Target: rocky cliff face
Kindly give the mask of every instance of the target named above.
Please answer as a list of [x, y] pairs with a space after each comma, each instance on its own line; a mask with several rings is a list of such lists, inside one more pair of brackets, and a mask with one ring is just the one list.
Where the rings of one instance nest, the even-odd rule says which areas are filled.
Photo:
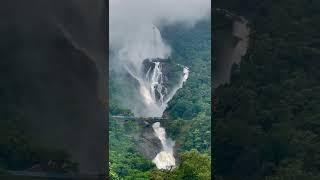
[[[107, 24], [106, 0], [70, 0], [66, 1], [44, 0], [5, 0], [0, 7], [1, 16], [0, 31], [1, 40], [0, 44], [1, 68], [7, 70], [14, 85], [18, 89], [15, 98], [11, 101], [17, 106], [16, 110], [24, 116], [25, 132], [29, 136], [29, 140], [44, 146], [58, 148], [65, 150], [72, 155], [73, 160], [79, 163], [79, 170], [83, 173], [105, 173], [107, 152], [106, 141], [107, 124], [105, 110], [107, 91]], [[5, 84], [1, 84], [1, 88], [9, 88]]]
[[137, 150], [145, 157], [151, 160], [153, 160], [160, 151], [161, 151], [162, 147], [160, 140], [154, 135], [154, 131], [151, 126], [151, 125], [143, 127], [143, 128], [140, 134], [135, 135], [134, 138], [137, 145]]

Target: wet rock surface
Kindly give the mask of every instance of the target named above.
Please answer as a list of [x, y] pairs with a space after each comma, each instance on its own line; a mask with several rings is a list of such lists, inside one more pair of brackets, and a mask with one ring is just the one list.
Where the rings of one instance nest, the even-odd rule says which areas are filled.
[[153, 132], [152, 126], [148, 126], [144, 127], [140, 134], [136, 135], [134, 138], [137, 146], [137, 150], [147, 158], [151, 160], [155, 158], [157, 154], [161, 151], [162, 147], [160, 140], [154, 135], [154, 130]]

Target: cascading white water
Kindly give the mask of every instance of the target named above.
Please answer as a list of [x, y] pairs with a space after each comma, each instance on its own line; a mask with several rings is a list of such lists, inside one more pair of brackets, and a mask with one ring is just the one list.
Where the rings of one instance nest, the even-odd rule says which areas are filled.
[[184, 83], [188, 79], [189, 75], [189, 68], [187, 67], [183, 67], [183, 75], [180, 81], [173, 89], [167, 97], [165, 101], [166, 107], [167, 105], [167, 104], [173, 97], [180, 88], [182, 88], [182, 87]]
[[155, 136], [158, 137], [161, 142], [162, 148], [162, 150], [156, 156], [153, 160], [152, 163], [153, 161], [156, 165], [158, 169], [170, 169], [175, 167], [175, 159], [173, 155], [173, 148], [175, 143], [171, 139], [167, 139], [166, 137], [166, 133], [164, 128], [160, 126], [160, 122], [157, 122], [152, 125], [152, 126], [155, 133]]
[[[163, 111], [166, 109], [168, 103], [172, 98], [178, 89], [182, 88], [183, 84], [188, 78], [189, 74], [189, 70], [187, 67], [183, 67], [183, 75], [178, 83], [172, 90], [169, 94], [167, 89], [163, 83], [164, 75], [162, 72], [162, 67], [160, 62], [154, 62], [154, 66], [153, 70], [150, 75], [151, 67], [147, 71], [144, 81], [145, 86], [141, 86], [143, 95], [141, 95], [145, 98], [145, 102], [154, 106], [158, 109], [157, 113], [160, 113], [156, 115], [162, 116]], [[164, 128], [160, 126], [160, 122], [157, 122], [152, 125], [156, 137], [161, 141], [162, 149], [156, 156], [153, 161], [156, 165], [158, 169], [170, 169], [175, 167], [175, 159], [173, 153], [174, 141], [167, 139], [166, 134]], [[158, 99], [157, 97], [156, 93], [158, 95]]]
[[[134, 39], [137, 37], [132, 36], [133, 39], [128, 40], [125, 47], [120, 50], [118, 56], [120, 59], [126, 61], [122, 65], [128, 73], [138, 82], [140, 98], [144, 105], [144, 107], [133, 111], [134, 111], [135, 116], [146, 117], [161, 117], [166, 108], [168, 103], [187, 80], [189, 75], [189, 70], [187, 67], [177, 64], [184, 69], [180, 79], [175, 86], [170, 88], [166, 87], [164, 83], [165, 75], [163, 72], [163, 64], [156, 59], [167, 59], [170, 53], [170, 49], [165, 44], [162, 39], [160, 32], [154, 25], [151, 30], [150, 28], [140, 30], [146, 34], [146, 37], [150, 37], [151, 33], [153, 33], [153, 39], [144, 38], [139, 35], [140, 39]], [[175, 159], [173, 153], [174, 142], [171, 140], [166, 138], [165, 129], [161, 127], [159, 122], [153, 124], [153, 128], [156, 136], [160, 139], [162, 146], [162, 150], [156, 156], [153, 161], [159, 169], [169, 169], [175, 166]], [[144, 70], [145, 66], [143, 64], [145, 60], [149, 60], [149, 64], [150, 66], [146, 73]]]
[[[163, 26], [179, 23], [185, 24], [189, 26], [204, 18], [209, 17], [210, 13], [211, 1], [207, 0], [163, 0], [159, 1], [145, 0], [139, 0], [139, 3], [131, 0], [109, 0], [110, 10], [109, 26], [110, 28], [110, 46], [114, 53], [113, 63], [120, 66], [118, 67], [113, 66], [120, 76], [125, 75], [124, 80], [128, 80], [127, 73], [131, 75], [137, 82], [128, 82], [121, 88], [136, 88], [138, 89], [128, 90], [121, 93], [120, 103], [131, 110], [135, 116], [144, 117], [161, 117], [168, 103], [182, 86], [187, 79], [189, 74], [189, 69], [183, 66], [183, 73], [179, 82], [173, 87], [165, 87], [164, 80], [166, 78], [163, 72], [161, 62], [153, 62], [154, 66], [145, 73], [143, 64], [144, 60], [167, 59], [170, 54], [170, 47], [164, 42], [158, 29], [152, 24], [157, 24]], [[165, 138], [165, 132], [164, 128], [160, 127], [160, 123], [154, 123], [153, 128], [156, 135], [160, 140], [163, 146], [163, 150], [158, 154], [154, 160], [158, 168], [165, 168], [171, 165], [175, 165], [175, 160], [173, 156], [173, 144], [169, 145], [170, 140]], [[130, 95], [125, 94], [128, 91]]]
[[[161, 117], [169, 102], [177, 91], [177, 90], [181, 88], [184, 82], [187, 80], [189, 71], [187, 67], [183, 67], [183, 74], [180, 80], [175, 87], [173, 87], [168, 93], [168, 87], [165, 87], [164, 82], [164, 76], [162, 69], [162, 63], [157, 61], [153, 62], [151, 60], [162, 59], [167, 59], [170, 53], [170, 49], [163, 41], [159, 30], [156, 26], [152, 26], [152, 28], [148, 27], [143, 27], [140, 33], [143, 32], [146, 37], [153, 37], [152, 39], [146, 38], [135, 39], [135, 37], [127, 41], [126, 46], [119, 51], [119, 57], [126, 62], [123, 65], [127, 72], [135, 79], [136, 79], [139, 85], [139, 93], [141, 97], [141, 100], [145, 107], [137, 109], [133, 109], [134, 115], [142, 117]], [[149, 67], [148, 71], [145, 74], [143, 62], [147, 59], [152, 63], [153, 63], [153, 67]], [[131, 45], [135, 42], [135, 46]], [[134, 47], [134, 50], [130, 49]]]
[[[189, 74], [189, 69], [181, 65], [177, 65], [183, 68], [183, 73], [178, 83], [169, 90], [164, 83], [165, 75], [163, 72], [163, 65], [161, 62], [153, 61], [159, 59], [167, 59], [170, 53], [170, 49], [163, 41], [159, 30], [154, 25], [152, 28], [142, 27], [141, 31], [138, 31], [140, 35], [129, 37], [134, 39], [128, 39], [126, 44], [121, 49], [118, 53], [119, 60], [125, 61], [122, 64], [124, 68], [138, 83], [139, 93], [141, 97], [144, 107], [137, 110], [133, 109], [135, 116], [146, 117], [161, 117], [166, 108], [168, 103], [188, 78]], [[162, 150], [156, 156], [153, 161], [159, 169], [169, 169], [175, 166], [175, 159], [173, 153], [174, 142], [170, 139], [166, 139], [165, 129], [161, 127], [159, 122], [153, 124], [153, 128], [156, 136], [160, 139], [162, 146]], [[144, 68], [143, 62], [148, 59], [152, 65], [145, 73]], [[144, 38], [141, 34], [145, 34], [145, 37], [150, 37], [151, 33], [153, 33], [153, 38]]]
[[[151, 66], [149, 69], [147, 73], [146, 74], [145, 83], [148, 89], [149, 89], [150, 95], [154, 102], [158, 104], [160, 107], [163, 105], [164, 101], [163, 101], [165, 93], [167, 92], [167, 88], [163, 86], [163, 77], [162, 68], [160, 62], [154, 62], [154, 69], [151, 75], [151, 78], [149, 77], [150, 75]], [[157, 99], [156, 94], [157, 92], [160, 97], [158, 98], [160, 99]]]
[[144, 103], [145, 103], [149, 110], [152, 109], [152, 113], [151, 117], [161, 117], [163, 113], [166, 108], [168, 103], [173, 97], [176, 93], [182, 87], [184, 83], [188, 78], [189, 74], [189, 70], [187, 67], [183, 67], [183, 75], [182, 75], [180, 80], [176, 86], [172, 88], [170, 92], [168, 92], [168, 88], [164, 86], [164, 82], [163, 80], [165, 75], [164, 75], [162, 71], [162, 67], [160, 62], [154, 62], [154, 67], [152, 71], [150, 66], [150, 68], [149, 69], [146, 74], [145, 79], [142, 79], [144, 80], [140, 82], [140, 93], [143, 98]]

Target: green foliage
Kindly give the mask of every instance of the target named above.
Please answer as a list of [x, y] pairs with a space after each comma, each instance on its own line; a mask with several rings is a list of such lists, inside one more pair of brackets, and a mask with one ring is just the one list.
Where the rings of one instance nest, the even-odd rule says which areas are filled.
[[109, 178], [112, 180], [119, 180], [120, 179], [116, 172], [114, 170], [113, 164], [112, 166], [110, 162], [108, 168], [109, 166]]
[[109, 119], [109, 154], [110, 166], [109, 172], [110, 178], [117, 179], [148, 179], [149, 175], [149, 171], [154, 168], [154, 164], [149, 160], [146, 159], [136, 151], [133, 138], [133, 135], [139, 131], [139, 126], [132, 121], [127, 124], [122, 125], [110, 116]]
[[320, 144], [319, 127], [320, 98], [319, 89], [320, 74], [318, 70], [320, 66], [319, 59], [319, 39], [318, 34], [320, 30], [319, 21], [319, 13], [320, 6], [319, 1], [283, 0], [273, 1], [262, 1], [250, 0], [246, 1], [236, 0], [228, 0], [226, 1], [217, 1], [215, 5], [232, 10], [239, 14], [247, 16], [251, 23], [252, 31], [249, 52], [240, 64], [240, 72], [233, 72], [231, 84], [218, 87], [216, 94], [218, 98], [217, 111], [215, 115], [216, 130], [215, 135], [216, 173], [225, 180], [288, 179], [319, 179], [320, 172], [319, 165]]
[[116, 104], [112, 101], [110, 101], [109, 106], [109, 110], [110, 114], [115, 115], [120, 115], [129, 116], [133, 116], [133, 114], [129, 109], [125, 109], [121, 108]]
[[211, 162], [209, 157], [205, 154], [201, 154], [197, 151], [196, 150], [192, 150], [180, 154], [180, 162], [179, 166], [172, 170], [153, 170], [151, 174], [151, 178], [149, 179], [156, 180], [207, 180], [211, 179]]
[[211, 153], [211, 126], [210, 117], [206, 116], [203, 112], [196, 117], [191, 121], [193, 122], [187, 134], [185, 137], [185, 141], [182, 148], [185, 150], [197, 149], [199, 151], [203, 153]]
[[[183, 152], [195, 149], [199, 151], [192, 151], [181, 154], [182, 161], [182, 166], [179, 166], [180, 171], [174, 170], [175, 173], [169, 173], [165, 171], [156, 170], [152, 162], [143, 158], [135, 149], [132, 136], [140, 131], [139, 127], [133, 122], [128, 122], [124, 125], [109, 116], [109, 157], [111, 164], [111, 168], [109, 172], [113, 179], [147, 179], [151, 178], [158, 179], [187, 179], [185, 178], [194, 179], [210, 179], [210, 156], [199, 154], [202, 153], [211, 154], [210, 148], [211, 148], [211, 84], [211, 59], [210, 55], [211, 47], [211, 40], [210, 21], [204, 21], [190, 28], [183, 27], [176, 25], [164, 28], [161, 31], [164, 38], [168, 41], [171, 46], [173, 51], [169, 63], [180, 64], [190, 68], [190, 73], [189, 78], [182, 88], [176, 94], [170, 102], [166, 112], [170, 120], [164, 123], [168, 136], [176, 141], [176, 143], [181, 145], [178, 151]], [[114, 115], [119, 114], [124, 114], [123, 109], [118, 101], [120, 91], [133, 91], [134, 88], [129, 87], [125, 90], [117, 88], [119, 82], [113, 77], [109, 82], [110, 104], [110, 114]], [[181, 74], [181, 68], [173, 65], [166, 69], [171, 72], [168, 78], [173, 79]], [[129, 97], [131, 92], [126, 92]], [[194, 163], [194, 167], [190, 166]], [[179, 69], [180, 71], [174, 70]]]
[[195, 149], [201, 152], [211, 154], [211, 54], [211, 40], [210, 21], [204, 21], [187, 30], [186, 29], [176, 26], [169, 27], [163, 30], [163, 35], [173, 46], [173, 59], [178, 63], [189, 67], [190, 71], [189, 77], [182, 89], [180, 89], [169, 103], [169, 105], [166, 111], [172, 120], [166, 125], [166, 128], [169, 136], [174, 138], [177, 142], [177, 143], [182, 145], [180, 151]]

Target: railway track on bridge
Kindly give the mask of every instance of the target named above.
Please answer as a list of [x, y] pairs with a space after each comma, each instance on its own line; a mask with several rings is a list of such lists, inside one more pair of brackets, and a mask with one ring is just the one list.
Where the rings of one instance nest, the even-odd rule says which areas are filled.
[[110, 116], [113, 118], [117, 120], [126, 121], [124, 122], [130, 121], [134, 121], [142, 123], [148, 125], [148, 124], [152, 124], [156, 122], [161, 122], [159, 121], [167, 120], [167, 118], [163, 117], [140, 117], [130, 116], [114, 115], [115, 116]]

